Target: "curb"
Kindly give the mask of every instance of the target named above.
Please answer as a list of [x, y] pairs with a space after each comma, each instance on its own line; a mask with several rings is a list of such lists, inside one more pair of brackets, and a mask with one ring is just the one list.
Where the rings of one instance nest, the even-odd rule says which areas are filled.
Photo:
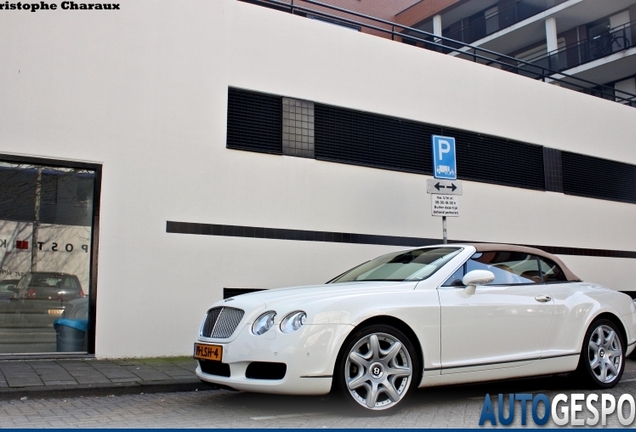
[[60, 398], [87, 397], [102, 397], [106, 396], [151, 393], [183, 392], [215, 390], [219, 388], [196, 379], [176, 381], [172, 380], [156, 381], [95, 384], [73, 385], [52, 385], [44, 386], [0, 388], [0, 401], [17, 400], [24, 398], [35, 399]]

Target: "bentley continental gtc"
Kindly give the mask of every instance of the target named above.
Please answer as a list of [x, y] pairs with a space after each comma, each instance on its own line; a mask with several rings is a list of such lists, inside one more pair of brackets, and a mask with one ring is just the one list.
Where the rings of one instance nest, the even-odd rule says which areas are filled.
[[323, 285], [275, 289], [236, 296], [214, 304], [206, 312], [195, 345], [194, 355], [198, 362], [196, 373], [201, 380], [242, 391], [284, 394], [317, 395], [338, 392], [354, 407], [364, 412], [394, 410], [417, 388], [574, 372], [591, 387], [610, 388], [619, 382], [625, 366], [625, 358], [636, 347], [636, 305], [629, 296], [593, 283], [583, 282], [557, 257], [534, 248], [493, 244], [453, 244], [415, 248], [387, 254], [357, 266]]

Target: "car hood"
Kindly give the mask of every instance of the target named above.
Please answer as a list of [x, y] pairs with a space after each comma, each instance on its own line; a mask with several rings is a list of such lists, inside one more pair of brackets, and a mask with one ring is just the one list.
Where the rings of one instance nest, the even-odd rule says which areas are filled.
[[326, 309], [330, 305], [338, 305], [335, 309], [346, 310], [351, 306], [365, 302], [370, 296], [379, 305], [383, 304], [387, 298], [395, 297], [395, 293], [413, 291], [420, 281], [410, 281], [408, 282], [354, 282], [272, 289], [236, 296], [217, 303], [213, 306], [222, 306], [243, 309], [246, 314], [246, 318], [250, 321], [263, 311], [273, 309], [280, 313], [301, 309], [310, 312], [318, 312]]

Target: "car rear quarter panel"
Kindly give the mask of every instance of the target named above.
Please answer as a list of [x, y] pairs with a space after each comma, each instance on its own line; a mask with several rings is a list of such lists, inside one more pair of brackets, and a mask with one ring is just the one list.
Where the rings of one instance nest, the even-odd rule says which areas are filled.
[[630, 297], [624, 294], [593, 284], [580, 282], [578, 283], [555, 284], [550, 287], [554, 303], [555, 310], [554, 317], [550, 333], [544, 352], [544, 356], [555, 356], [580, 352], [582, 346], [585, 333], [591, 324], [600, 316], [604, 314], [610, 314], [620, 320], [625, 331], [628, 345], [634, 342], [636, 334], [636, 324], [635, 307]]

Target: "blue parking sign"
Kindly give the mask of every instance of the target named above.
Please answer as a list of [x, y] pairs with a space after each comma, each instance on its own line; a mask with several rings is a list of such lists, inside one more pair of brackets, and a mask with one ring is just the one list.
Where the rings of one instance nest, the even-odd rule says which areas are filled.
[[432, 135], [433, 155], [433, 176], [438, 179], [457, 180], [455, 144], [455, 139], [451, 137]]

